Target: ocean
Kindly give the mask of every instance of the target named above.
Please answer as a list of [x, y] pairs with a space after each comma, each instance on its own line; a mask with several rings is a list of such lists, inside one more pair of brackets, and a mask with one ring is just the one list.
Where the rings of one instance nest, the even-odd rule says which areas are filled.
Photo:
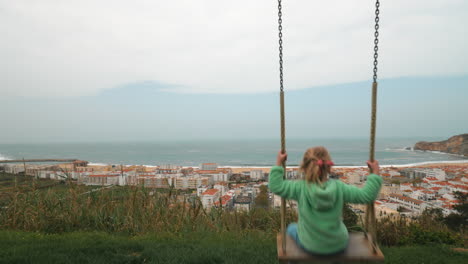
[[[151, 142], [107, 142], [85, 143], [56, 143], [24, 144], [0, 144], [0, 159], [9, 159], [60, 158], [69, 158], [85, 160], [94, 163], [106, 164], [143, 165], [156, 165], [171, 164], [185, 166], [198, 166], [202, 163], [209, 162], [217, 163], [221, 166], [269, 166], [274, 165], [276, 154], [280, 148], [280, 139], [263, 139], [261, 140], [215, 140]], [[307, 148], [313, 146], [321, 145], [328, 148], [336, 165], [341, 166], [355, 166], [364, 165], [368, 157], [369, 140], [363, 139], [287, 139], [286, 144], [289, 166], [297, 166]], [[462, 156], [431, 152], [415, 151], [404, 149], [412, 146], [422, 139], [406, 138], [376, 139], [376, 158], [383, 165], [410, 165], [429, 162], [468, 161], [468, 159]]]

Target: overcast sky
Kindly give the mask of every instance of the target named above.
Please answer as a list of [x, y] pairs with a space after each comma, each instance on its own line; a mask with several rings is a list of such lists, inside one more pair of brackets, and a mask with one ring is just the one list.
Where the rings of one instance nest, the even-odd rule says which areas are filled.
[[[237, 102], [230, 102], [230, 107], [220, 105], [218, 112], [212, 110], [221, 101], [238, 100], [261, 94], [273, 100], [257, 105], [256, 111], [277, 104], [278, 76], [277, 2], [272, 0], [245, 0], [235, 1], [213, 0], [189, 0], [167, 1], [141, 0], [126, 1], [120, 0], [0, 0], [0, 74], [1, 112], [10, 114], [2, 120], [10, 122], [10, 126], [3, 129], [3, 141], [48, 140], [61, 136], [60, 140], [91, 140], [110, 139], [108, 122], [149, 122], [157, 108], [138, 109], [141, 97], [157, 95], [149, 93], [144, 89], [153, 89], [175, 95], [169, 101], [179, 102], [181, 97], [188, 102], [183, 108], [171, 106], [159, 110], [158, 121], [174, 128], [184, 117], [176, 112], [190, 111], [187, 105], [193, 97], [211, 110], [197, 110], [197, 104], [193, 105], [193, 118], [208, 126], [197, 130], [200, 135], [212, 136], [222, 133], [215, 129], [217, 120], [231, 114]], [[409, 76], [421, 89], [435, 78], [439, 78], [438, 87], [432, 87], [430, 100], [438, 100], [433, 94], [443, 93], [444, 89], [451, 89], [445, 105], [440, 108], [441, 116], [450, 116], [451, 123], [444, 124], [444, 130], [434, 129], [432, 134], [427, 131], [428, 126], [421, 123], [432, 119], [422, 111], [409, 115], [420, 129], [412, 131], [411, 135], [444, 136], [460, 132], [468, 132], [467, 121], [468, 106], [450, 104], [451, 100], [460, 100], [457, 91], [466, 96], [468, 68], [468, 0], [435, 0], [417, 1], [389, 0], [381, 2], [379, 77], [391, 84], [402, 84], [399, 78]], [[327, 91], [328, 87], [345, 87], [357, 90], [360, 83], [368, 89], [372, 71], [374, 16], [374, 1], [351, 0], [333, 1], [286, 0], [283, 4], [285, 88], [287, 92], [303, 90]], [[127, 104], [100, 104], [106, 96], [118, 94], [123, 88], [128, 99], [133, 92], [139, 98]], [[349, 120], [336, 112], [333, 135], [340, 136], [340, 129], [355, 135], [368, 130], [367, 125], [353, 130], [339, 125]], [[62, 128], [46, 129], [41, 126], [54, 127], [71, 115], [82, 122], [88, 121], [93, 128], [82, 135], [75, 131], [82, 129], [75, 123], [62, 123]], [[410, 120], [400, 126], [390, 126], [385, 135], [405, 136]], [[264, 110], [262, 131], [276, 130], [276, 116], [270, 120], [266, 118], [270, 112]], [[243, 136], [253, 136], [239, 128], [244, 123], [236, 118], [237, 122], [222, 124], [224, 129], [233, 129]], [[146, 127], [140, 139], [152, 139], [155, 131], [161, 131], [157, 124]], [[367, 106], [368, 99], [355, 97], [348, 98], [357, 104]], [[293, 113], [304, 115], [311, 104], [304, 104]], [[185, 136], [180, 130], [166, 133], [168, 138]], [[303, 128], [298, 117], [296, 136], [304, 136]], [[345, 110], [353, 115], [368, 113], [350, 107]], [[384, 105], [393, 103], [400, 108], [398, 97], [395, 101], [383, 100]], [[416, 109], [424, 109], [425, 100], [417, 101]], [[130, 130], [121, 139], [136, 138]], [[251, 119], [247, 124], [251, 127], [259, 123]], [[233, 93], [240, 97], [225, 97]], [[209, 101], [202, 94], [210, 94]], [[443, 81], [452, 83], [448, 88]], [[331, 134], [323, 131], [319, 136]], [[422, 96], [413, 93], [414, 99]], [[328, 98], [337, 94], [327, 94]], [[396, 119], [396, 115], [387, 118]]]
[[[245, 0], [235, 1], [213, 0], [186, 1], [122, 0], [0, 0], [0, 33], [2, 37], [0, 44], [0, 87], [3, 95], [40, 96], [77, 96], [97, 94], [101, 90], [144, 80], [170, 84], [170, 89], [184, 92], [251, 93], [277, 90], [277, 3], [272, 0]], [[373, 41], [374, 1], [351, 0], [343, 1], [320, 1], [297, 0], [284, 2], [285, 81], [288, 89], [298, 89], [322, 85], [366, 80], [370, 78]], [[390, 0], [381, 3], [381, 48], [379, 74], [384, 78], [404, 76], [461, 74], [468, 72], [468, 15], [468, 0], [430, 0], [422, 1]]]

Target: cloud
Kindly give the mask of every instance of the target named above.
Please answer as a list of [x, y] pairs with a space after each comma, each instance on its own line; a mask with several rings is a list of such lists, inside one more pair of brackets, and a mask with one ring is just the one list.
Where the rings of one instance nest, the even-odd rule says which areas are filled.
[[[20, 0], [0, 0], [0, 32], [3, 40], [0, 44], [0, 91], [5, 96], [78, 96], [98, 94], [103, 90], [145, 80], [171, 84], [166, 90], [195, 93], [252, 93], [276, 91], [278, 87], [277, 7], [275, 1], [222, 1], [218, 0], [184, 1], [157, 1], [137, 0], [133, 1], [51, 0], [34, 1]], [[284, 41], [286, 89], [292, 90], [315, 86], [371, 79], [372, 63], [374, 4], [369, 1], [284, 1]], [[468, 2], [459, 0], [415, 2], [398, 0], [381, 2], [381, 35], [379, 65], [379, 76], [386, 78], [416, 75], [441, 75], [468, 73], [467, 49], [468, 39], [467, 18], [464, 11], [468, 9]]]

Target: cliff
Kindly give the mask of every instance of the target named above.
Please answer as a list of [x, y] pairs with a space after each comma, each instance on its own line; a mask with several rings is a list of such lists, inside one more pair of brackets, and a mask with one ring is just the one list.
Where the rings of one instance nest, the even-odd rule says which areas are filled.
[[427, 142], [423, 141], [421, 142], [417, 142], [414, 147], [415, 150], [419, 150], [438, 151], [453, 154], [468, 156], [468, 134], [464, 134], [458, 135], [452, 137], [447, 140], [438, 142]]

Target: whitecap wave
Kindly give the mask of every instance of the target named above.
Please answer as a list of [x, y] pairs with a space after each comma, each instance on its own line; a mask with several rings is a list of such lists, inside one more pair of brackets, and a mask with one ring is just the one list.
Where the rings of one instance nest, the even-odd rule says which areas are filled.
[[10, 160], [13, 159], [9, 157], [0, 153], [0, 160]]
[[466, 157], [463, 155], [450, 153], [438, 151], [424, 150], [414, 150], [415, 152], [426, 153], [432, 153], [442, 155], [446, 155], [458, 157]]
[[383, 166], [390, 167], [412, 167], [425, 165], [440, 164], [468, 164], [468, 160], [455, 160], [451, 161], [431, 161], [414, 163], [399, 165], [385, 165]]
[[413, 147], [404, 147], [402, 148], [385, 148], [385, 151], [399, 152], [404, 151], [414, 151]]
[[105, 166], [110, 164], [100, 163], [96, 163], [90, 162], [89, 161], [88, 166]]

